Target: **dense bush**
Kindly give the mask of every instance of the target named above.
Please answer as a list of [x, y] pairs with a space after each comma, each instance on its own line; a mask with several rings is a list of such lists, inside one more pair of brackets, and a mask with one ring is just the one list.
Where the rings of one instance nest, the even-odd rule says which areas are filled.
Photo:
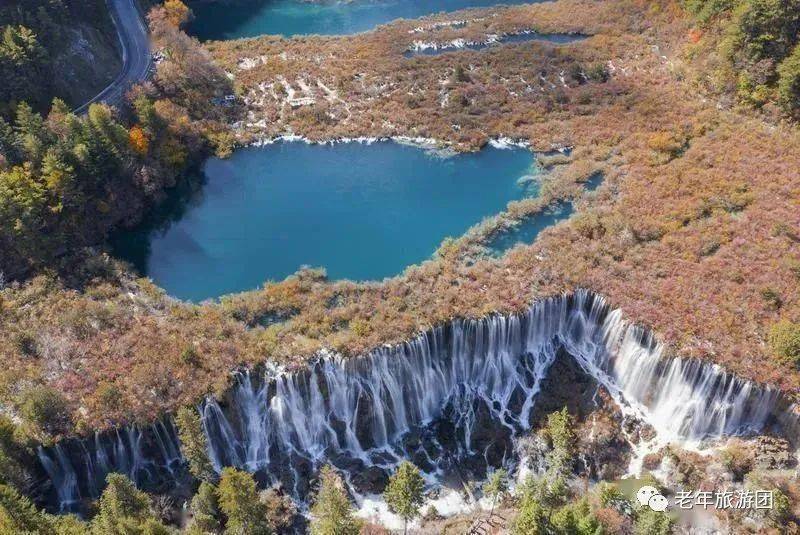
[[740, 100], [755, 106], [762, 106], [770, 102], [779, 103], [786, 114], [796, 118], [800, 102], [800, 52], [795, 52], [800, 38], [800, 2], [796, 0], [686, 0], [683, 5], [704, 24], [719, 24], [722, 28], [724, 36], [719, 43], [719, 50], [726, 63], [720, 66], [717, 76], [724, 78], [735, 78], [735, 85]]
[[647, 507], [643, 507], [638, 512], [637, 518], [635, 523], [634, 530], [634, 535], [669, 535], [672, 531], [674, 520], [668, 515], [662, 512], [655, 511]]
[[780, 103], [786, 110], [792, 114], [795, 119], [800, 119], [800, 45], [796, 45], [792, 53], [779, 65], [778, 70], [779, 79], [778, 88], [778, 94]]
[[792, 322], [784, 319], [771, 327], [769, 335], [769, 344], [775, 354], [781, 359], [795, 365], [800, 365], [800, 324]]
[[18, 402], [18, 412], [24, 423], [25, 430], [30, 436], [44, 441], [67, 430], [70, 424], [70, 418], [66, 402], [59, 392], [47, 386], [34, 386], [25, 390], [20, 394]]
[[26, 464], [30, 462], [25, 450], [24, 446], [20, 444], [16, 436], [16, 428], [11, 420], [4, 416], [0, 416], [0, 484], [9, 485], [19, 490], [23, 488], [28, 481], [28, 475], [26, 471]]

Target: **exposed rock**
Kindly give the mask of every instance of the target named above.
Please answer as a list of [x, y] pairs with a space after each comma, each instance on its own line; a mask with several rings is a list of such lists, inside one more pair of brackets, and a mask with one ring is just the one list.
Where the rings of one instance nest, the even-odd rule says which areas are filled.
[[754, 466], [759, 469], [786, 469], [794, 466], [798, 463], [792, 454], [789, 442], [785, 439], [772, 436], [757, 436], [754, 442], [755, 453], [754, 458]]
[[389, 476], [384, 470], [375, 466], [371, 466], [356, 472], [351, 477], [351, 482], [358, 492], [371, 494], [378, 494], [382, 493], [388, 483]]
[[[638, 422], [624, 421], [621, 413], [607, 391], [585, 372], [563, 349], [557, 356], [542, 384], [542, 389], [536, 401], [532, 419], [536, 427], [543, 425], [547, 415], [566, 406], [568, 410], [576, 419], [579, 457], [584, 460], [584, 468], [590, 477], [615, 478], [624, 474], [630, 461], [631, 449], [623, 433], [623, 423], [634, 433], [640, 430]], [[541, 462], [541, 450], [527, 453], [538, 457], [533, 463]]]

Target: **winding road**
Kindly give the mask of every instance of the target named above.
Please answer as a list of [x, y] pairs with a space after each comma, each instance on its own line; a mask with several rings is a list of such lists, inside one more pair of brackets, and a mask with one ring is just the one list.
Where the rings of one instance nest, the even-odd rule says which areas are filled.
[[122, 69], [114, 81], [98, 94], [73, 111], [79, 114], [85, 113], [91, 103], [104, 102], [111, 105], [119, 105], [123, 100], [126, 93], [132, 85], [146, 79], [152, 65], [152, 59], [148, 34], [143, 18], [135, 4], [135, 0], [107, 0], [111, 16], [119, 38], [122, 52]]

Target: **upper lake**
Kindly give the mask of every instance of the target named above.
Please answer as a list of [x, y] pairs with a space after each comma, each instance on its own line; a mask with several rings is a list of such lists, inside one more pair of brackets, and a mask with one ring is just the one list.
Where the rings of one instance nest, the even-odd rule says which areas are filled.
[[234, 2], [208, 2], [192, 3], [195, 18], [190, 27], [190, 32], [202, 40], [222, 40], [252, 37], [267, 34], [274, 34], [287, 36], [312, 34], [331, 35], [351, 34], [370, 30], [377, 26], [399, 18], [417, 18], [434, 13], [455, 11], [460, 9], [529, 3], [532, 1], [510, 0], [501, 1], [495, 0], [355, 0], [348, 1], [336, 0], [307, 1], [298, 0], [241, 0]]
[[331, 279], [378, 280], [401, 273], [408, 266], [429, 259], [446, 236], [458, 236], [485, 217], [503, 211], [509, 201], [538, 193], [538, 180], [519, 180], [536, 173], [535, 158], [529, 150], [488, 147], [476, 153], [445, 156], [441, 153], [391, 142], [310, 145], [294, 141], [238, 150], [230, 159], [210, 159], [204, 167], [202, 183], [188, 191], [176, 191], [168, 202], [139, 228], [119, 235], [114, 240], [115, 251], [175, 297], [196, 301], [258, 287], [268, 280], [281, 280], [305, 265], [325, 268]]

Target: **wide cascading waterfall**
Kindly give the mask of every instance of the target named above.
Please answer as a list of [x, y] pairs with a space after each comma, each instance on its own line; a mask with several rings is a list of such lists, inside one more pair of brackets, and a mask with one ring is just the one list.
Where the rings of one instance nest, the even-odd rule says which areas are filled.
[[[607, 388], [620, 406], [629, 410], [652, 426], [663, 441], [698, 442], [703, 440], [750, 433], [763, 429], [769, 417], [777, 410], [781, 395], [777, 389], [745, 380], [727, 372], [720, 366], [695, 359], [665, 358], [663, 346], [655, 340], [649, 331], [624, 321], [620, 310], [612, 310], [606, 315], [603, 322], [597, 325], [593, 336], [562, 336], [561, 339], [567, 349], [587, 372]], [[595, 302], [602, 302], [601, 298], [594, 296]]]
[[[347, 359], [336, 356], [323, 356], [305, 372], [288, 374], [269, 371], [255, 380], [250, 373], [240, 374], [222, 409], [216, 400], [210, 399], [201, 407], [212, 459], [218, 469], [231, 465], [258, 472], [281, 482], [302, 497], [312, 471], [323, 462], [329, 461], [352, 473], [370, 467], [390, 468], [403, 458], [441, 459], [444, 454], [456, 461], [475, 454], [484, 455], [487, 444], [475, 444], [476, 423], [494, 422], [510, 435], [528, 428], [531, 409], [540, 383], [556, 354], [558, 323], [566, 317], [568, 302], [559, 298], [538, 303], [525, 315], [476, 320], [459, 320], [427, 332], [406, 343], [378, 349], [363, 357]], [[450, 436], [435, 433], [436, 428], [418, 429], [441, 419], [443, 413], [452, 413]], [[512, 452], [497, 442], [499, 456]], [[420, 431], [413, 441], [403, 440], [413, 430]]]
[[111, 472], [125, 474], [138, 486], [154, 490], [171, 488], [177, 480], [185, 475], [184, 464], [175, 427], [171, 419], [164, 419], [143, 428], [133, 426], [95, 434], [92, 438], [65, 440], [51, 448], [39, 448], [37, 453], [40, 464], [51, 484], [45, 492], [51, 494], [43, 500], [50, 504], [57, 504], [59, 512], [80, 511], [85, 501], [99, 497], [105, 485], [106, 476]]
[[[477, 320], [454, 320], [398, 345], [381, 347], [363, 356], [348, 358], [322, 353], [306, 370], [287, 372], [275, 369], [237, 374], [235, 384], [221, 400], [209, 398], [199, 406], [214, 467], [236, 466], [254, 473], [263, 485], [277, 483], [302, 500], [317, 468], [326, 461], [340, 468], [354, 487], [364, 492], [380, 491], [390, 469], [402, 458], [410, 458], [432, 477], [447, 478], [451, 472], [465, 470], [477, 475], [489, 465], [497, 466], [513, 455], [512, 440], [529, 429], [534, 405], [542, 381], [559, 350], [571, 355], [584, 370], [606, 388], [625, 413], [649, 423], [662, 441], [698, 441], [761, 430], [786, 404], [777, 390], [738, 378], [714, 365], [695, 360], [663, 357], [664, 349], [643, 329], [624, 321], [620, 311], [610, 309], [603, 298], [586, 290], [536, 302], [523, 314], [506, 316], [496, 315]], [[174, 428], [168, 420], [155, 430], [107, 433], [99, 440], [72, 441], [40, 452], [41, 463], [52, 484], [49, 500], [64, 507], [97, 494], [108, 471], [121, 471], [146, 488], [161, 488], [182, 469]]]

